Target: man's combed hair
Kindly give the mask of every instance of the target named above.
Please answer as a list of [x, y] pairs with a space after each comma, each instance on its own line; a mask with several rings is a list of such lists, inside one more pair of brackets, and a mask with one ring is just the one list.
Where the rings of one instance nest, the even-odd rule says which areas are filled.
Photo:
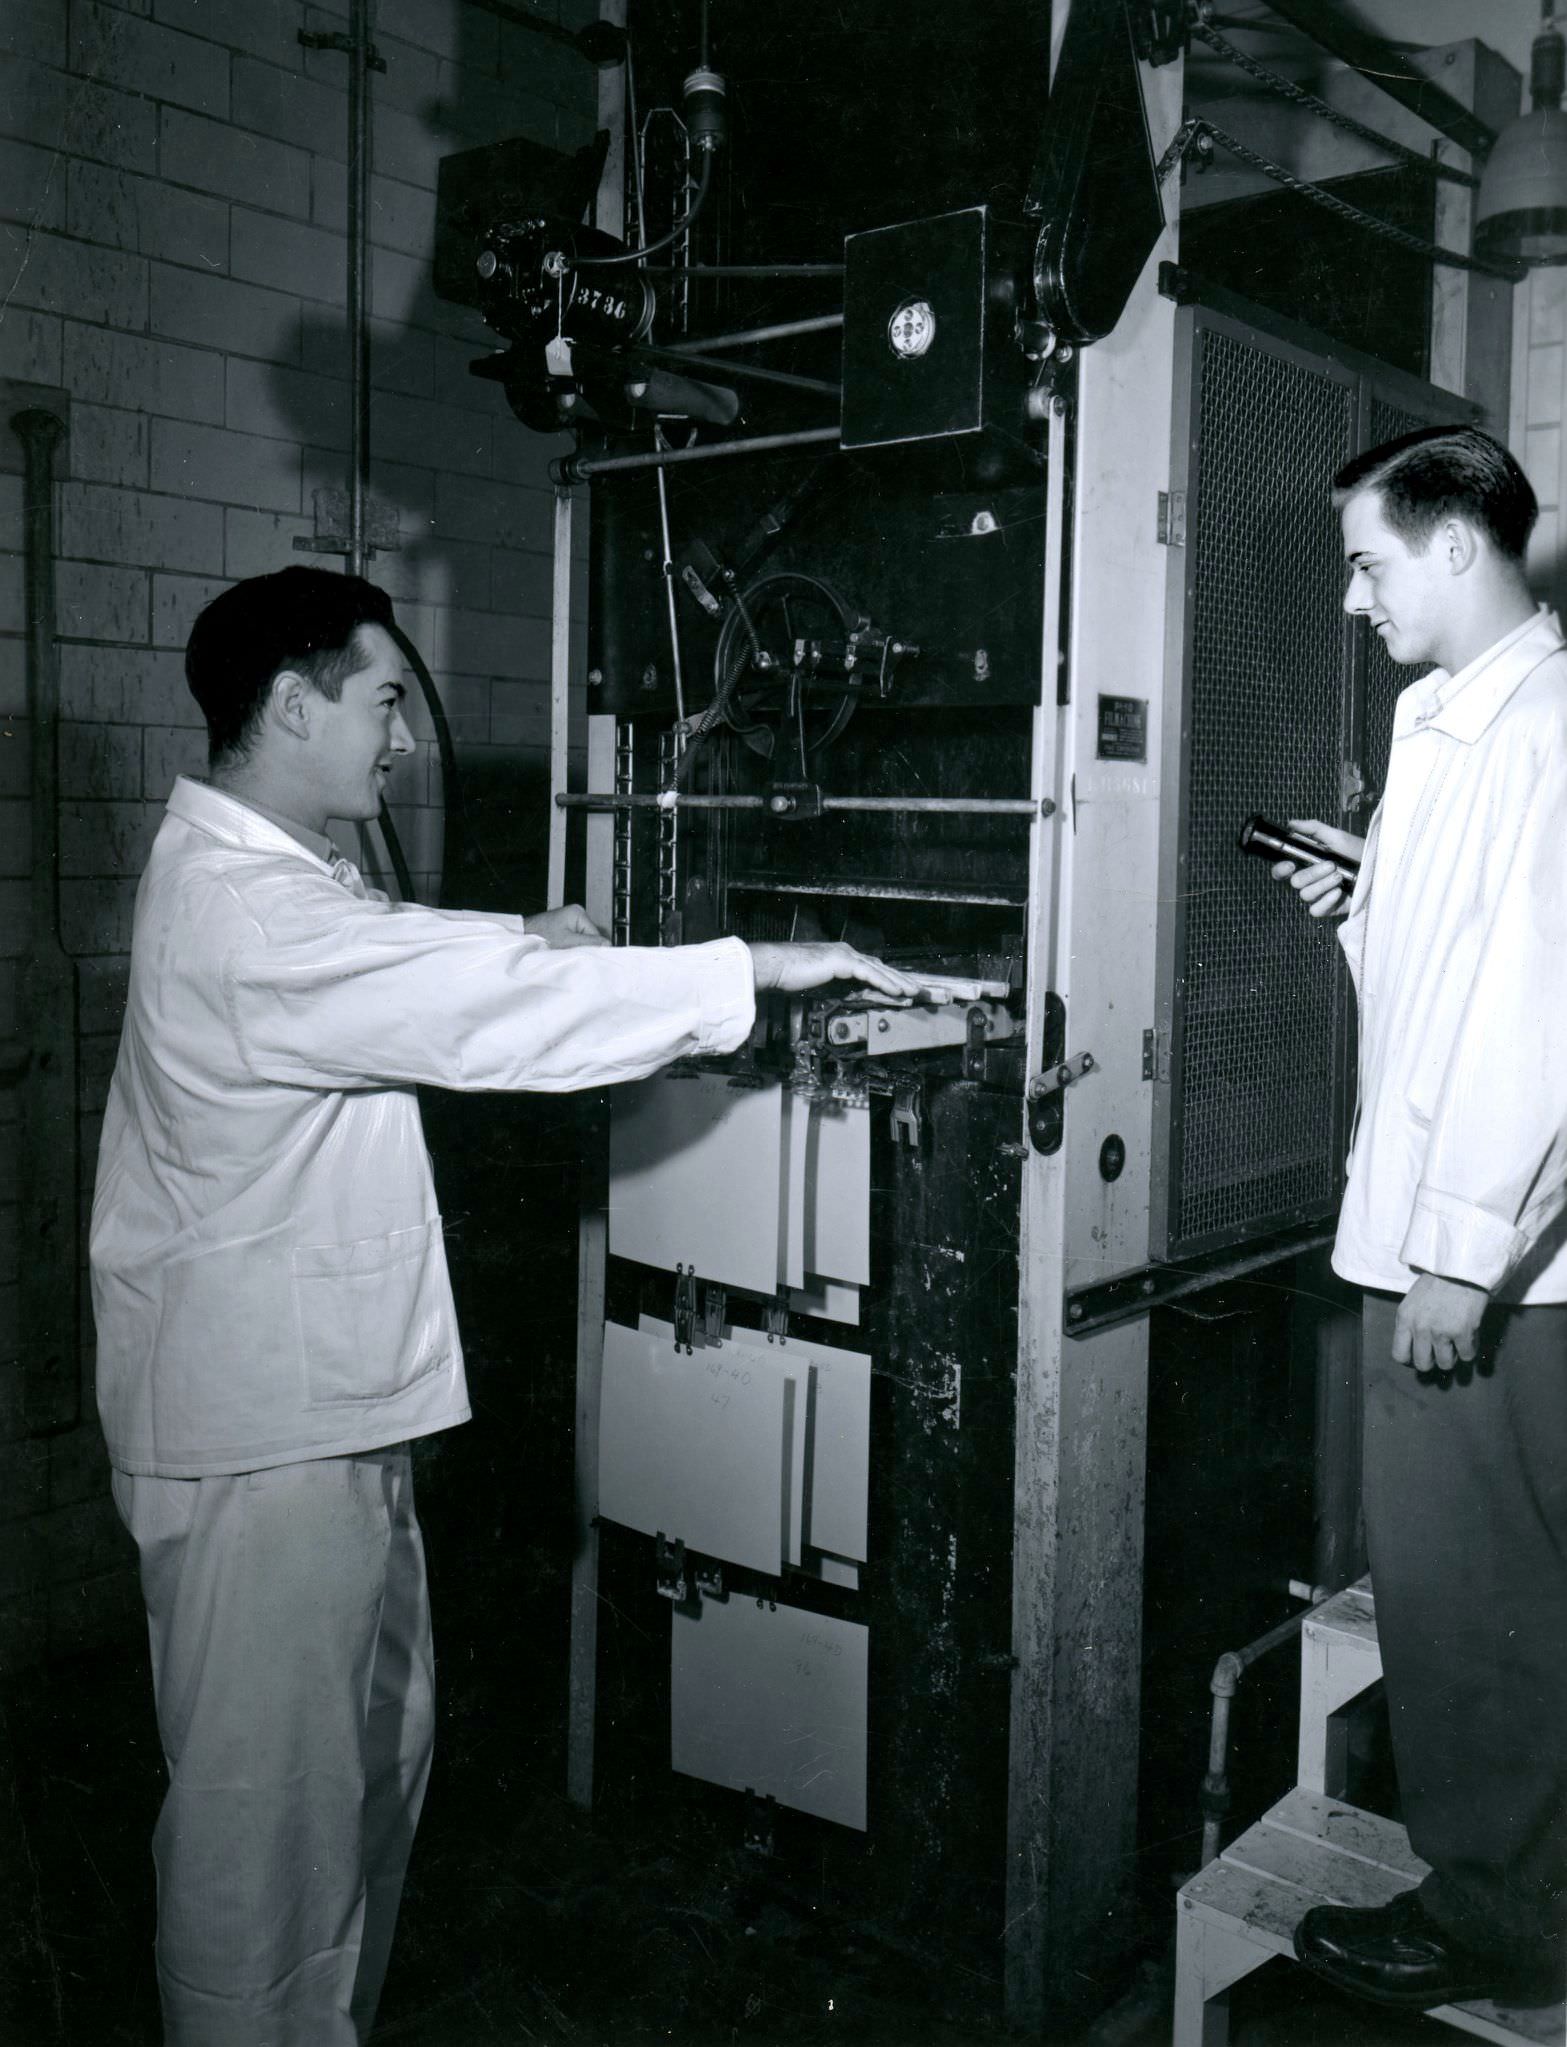
[[1376, 491], [1386, 524], [1415, 552], [1423, 552], [1436, 528], [1448, 517], [1461, 517], [1483, 532], [1504, 557], [1521, 563], [1538, 514], [1537, 499], [1520, 465], [1504, 446], [1478, 428], [1439, 426], [1418, 429], [1354, 457], [1334, 478], [1334, 503], [1340, 507], [1351, 496], [1366, 490]]
[[283, 670], [295, 670], [328, 699], [339, 699], [344, 681], [365, 663], [354, 637], [362, 625], [393, 628], [393, 608], [387, 593], [366, 579], [317, 568], [294, 566], [240, 582], [209, 603], [196, 618], [184, 654], [187, 683], [207, 722], [210, 765], [244, 754], [260, 726], [270, 683]]

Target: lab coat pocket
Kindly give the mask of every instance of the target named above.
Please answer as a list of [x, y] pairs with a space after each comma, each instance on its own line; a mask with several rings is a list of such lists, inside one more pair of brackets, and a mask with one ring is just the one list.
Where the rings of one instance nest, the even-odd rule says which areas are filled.
[[292, 1283], [310, 1407], [386, 1400], [449, 1361], [450, 1345], [440, 1218], [411, 1227], [353, 1241], [297, 1246], [292, 1254]]

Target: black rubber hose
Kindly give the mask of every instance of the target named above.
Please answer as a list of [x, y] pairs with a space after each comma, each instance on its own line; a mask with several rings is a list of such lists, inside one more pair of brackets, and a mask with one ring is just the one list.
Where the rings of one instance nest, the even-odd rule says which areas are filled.
[[697, 191], [686, 215], [660, 238], [643, 246], [601, 256], [588, 255], [577, 257], [575, 263], [578, 269], [606, 267], [637, 261], [667, 248], [694, 223], [709, 194], [712, 172], [712, 154], [704, 152]]
[[[440, 763], [443, 811], [440, 902], [447, 902], [453, 868], [461, 868], [467, 856], [466, 824], [458, 765], [450, 726], [435, 682], [420, 651], [395, 622], [391, 632], [415, 675], [432, 721]], [[407, 896], [406, 865], [383, 806], [382, 819], [388, 830], [388, 849], [399, 884]]]

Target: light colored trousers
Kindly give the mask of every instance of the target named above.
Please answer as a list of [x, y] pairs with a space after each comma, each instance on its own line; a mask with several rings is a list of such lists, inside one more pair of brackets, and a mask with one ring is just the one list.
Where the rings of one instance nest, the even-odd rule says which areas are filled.
[[113, 1475], [115, 1502], [140, 1551], [158, 1722], [170, 1783], [152, 1841], [158, 1882], [157, 1959], [167, 2047], [356, 2047], [368, 2037], [386, 1969], [407, 1861], [428, 1775], [433, 1729], [432, 1658], [426, 1576], [407, 1447], [195, 1481]]

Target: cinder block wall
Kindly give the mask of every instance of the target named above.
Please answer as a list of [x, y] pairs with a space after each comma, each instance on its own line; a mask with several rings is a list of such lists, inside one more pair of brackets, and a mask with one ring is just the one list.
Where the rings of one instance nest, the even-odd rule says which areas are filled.
[[[347, 57], [301, 46], [299, 31], [345, 33], [348, 9], [284, 0], [6, 0], [0, 27], [0, 377], [64, 391], [72, 412], [57, 492], [63, 942], [79, 963], [79, 1153], [85, 1206], [120, 1020], [135, 882], [175, 775], [204, 767], [204, 733], [184, 685], [180, 652], [194, 612], [231, 580], [305, 560], [341, 568], [342, 555], [298, 553], [294, 540], [338, 527], [347, 466]], [[370, 563], [435, 672], [463, 762], [484, 789], [527, 793], [480, 812], [488, 830], [512, 833], [501, 871], [528, 871], [544, 835], [540, 790], [547, 742], [551, 517], [546, 445], [514, 423], [496, 386], [471, 378], [466, 364], [495, 341], [475, 317], [435, 301], [430, 285], [438, 159], [454, 150], [515, 135], [573, 150], [593, 134], [597, 75], [570, 51], [463, 0], [379, 0], [373, 36], [387, 71], [373, 80], [372, 502], [395, 523], [401, 546]], [[0, 1079], [0, 1675], [140, 1627], [128, 1546], [113, 1513], [93, 1407], [90, 1341], [76, 1426], [30, 1436], [17, 1312], [16, 1088]], [[26, 880], [30, 856], [18, 449], [0, 421], [0, 1037], [15, 1030], [18, 966], [31, 941]], [[415, 722], [424, 743], [400, 770], [393, 805], [419, 894], [434, 899], [441, 787], [428, 722]], [[540, 16], [575, 26], [598, 12], [592, 0], [529, 0]]]

